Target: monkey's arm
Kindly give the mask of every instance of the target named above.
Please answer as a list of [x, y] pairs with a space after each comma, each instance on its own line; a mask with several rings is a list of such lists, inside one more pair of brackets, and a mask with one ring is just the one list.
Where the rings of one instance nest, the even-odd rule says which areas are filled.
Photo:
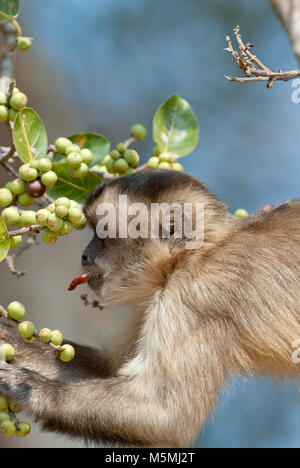
[[78, 374], [82, 377], [96, 377], [109, 375], [111, 372], [111, 368], [108, 356], [102, 350], [76, 344], [69, 341], [67, 342], [75, 348], [76, 358], [65, 366], [53, 352], [51, 348], [43, 343], [38, 342], [31, 344], [25, 343], [19, 334], [15, 323], [4, 318], [0, 318], [0, 344], [2, 340], [9, 343], [16, 349], [16, 356], [13, 362], [18, 366], [32, 370], [39, 373], [43, 376], [52, 379], [60, 378], [63, 373], [63, 380], [74, 379]]
[[[171, 312], [166, 307], [175, 307], [169, 301], [166, 306], [153, 308], [143, 330], [136, 356], [123, 366], [116, 376], [105, 379], [82, 379], [66, 382], [58, 379], [54, 381], [43, 378], [37, 373], [0, 362], [0, 392], [17, 401], [39, 420], [46, 429], [89, 439], [111, 445], [154, 447], [186, 447], [196, 436], [200, 426], [204, 424], [217, 399], [219, 388], [224, 383], [225, 373], [222, 365], [223, 335], [218, 336], [217, 329], [211, 338], [211, 324], [195, 327], [192, 315], [187, 321], [180, 314], [180, 321], [170, 322]], [[182, 305], [179, 314], [183, 313]]]

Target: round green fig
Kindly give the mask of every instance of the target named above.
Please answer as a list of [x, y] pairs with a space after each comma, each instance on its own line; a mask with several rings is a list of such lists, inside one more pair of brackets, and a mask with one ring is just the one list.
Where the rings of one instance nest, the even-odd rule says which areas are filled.
[[15, 356], [15, 349], [10, 344], [6, 343], [1, 345], [0, 346], [0, 358], [5, 360], [5, 361], [9, 362], [13, 360]]
[[0, 122], [4, 122], [8, 120], [9, 115], [9, 111], [7, 107], [7, 106], [4, 105], [0, 105]]
[[20, 51], [25, 51], [29, 50], [32, 44], [32, 38], [28, 37], [22, 37], [20, 36], [17, 41], [17, 46]]
[[63, 220], [60, 218], [54, 213], [52, 214], [50, 214], [47, 222], [47, 226], [50, 231], [55, 232], [59, 232], [63, 226]]
[[33, 323], [29, 321], [25, 321], [25, 322], [20, 323], [18, 327], [19, 334], [20, 334], [22, 338], [31, 338], [35, 333], [35, 327]]
[[18, 178], [11, 182], [11, 190], [14, 195], [20, 195], [26, 191], [26, 183], [22, 180], [19, 178]]
[[42, 209], [38, 211], [37, 210], [36, 216], [37, 224], [43, 226], [47, 226], [48, 219], [50, 214], [48, 210], [46, 209]]
[[51, 336], [51, 343], [57, 346], [59, 346], [61, 345], [63, 341], [63, 337], [62, 333], [58, 330], [53, 330]]
[[88, 166], [92, 163], [93, 159], [93, 154], [91, 150], [87, 148], [85, 148], [81, 150], [80, 154], [82, 157], [82, 161]]
[[10, 106], [17, 111], [18, 111], [22, 110], [27, 104], [27, 100], [28, 101], [27, 97], [24, 93], [20, 92], [13, 94], [10, 99]]
[[58, 179], [58, 178], [55, 172], [51, 171], [48, 171], [41, 176], [41, 182], [48, 188], [52, 188], [56, 183]]
[[67, 163], [70, 168], [75, 169], [79, 168], [81, 165], [83, 161], [81, 154], [73, 152], [67, 155]]
[[61, 349], [60, 356], [59, 356], [61, 361], [66, 362], [70, 362], [75, 356], [75, 352], [74, 348], [70, 345], [66, 344], [67, 345], [63, 345]]
[[12, 202], [13, 200], [13, 196], [11, 192], [5, 188], [1, 188], [3, 189], [0, 189], [0, 207], [5, 207], [9, 206]]
[[15, 435], [18, 437], [25, 437], [30, 433], [31, 429], [31, 427], [29, 423], [23, 422], [18, 422], [16, 426], [16, 430]]
[[40, 340], [45, 343], [49, 343], [51, 340], [52, 335], [52, 331], [50, 329], [46, 328], [45, 328], [40, 331], [39, 336]]
[[58, 239], [59, 236], [57, 232], [50, 231], [49, 229], [44, 229], [42, 233], [42, 239], [45, 243], [50, 244], [51, 244], [55, 243]]
[[26, 310], [24, 305], [21, 303], [17, 301], [14, 301], [8, 305], [7, 310], [9, 317], [15, 320], [20, 321], [18, 320], [23, 320], [26, 314]]
[[9, 437], [14, 435], [16, 431], [16, 427], [14, 423], [10, 420], [6, 420], [2, 422], [1, 427], [1, 433], [5, 436]]
[[122, 158], [121, 158], [114, 162], [114, 167], [116, 172], [121, 173], [126, 173], [129, 168], [129, 166], [126, 160]]
[[35, 199], [34, 198], [29, 196], [27, 193], [22, 193], [18, 198], [18, 202], [21, 206], [26, 207], [31, 206], [35, 201]]
[[19, 236], [15, 236], [10, 238], [10, 248], [14, 249], [19, 247], [22, 243], [23, 239], [21, 235]]
[[5, 222], [7, 226], [15, 226], [18, 224], [20, 216], [20, 214], [17, 208], [15, 207], [10, 207], [6, 208], [2, 211], [1, 216]]
[[8, 401], [6, 397], [2, 395], [0, 395], [0, 411], [3, 412], [8, 410]]
[[75, 225], [76, 224], [80, 222], [82, 218], [82, 213], [83, 215], [81, 208], [71, 207], [68, 212], [68, 219], [71, 223]]
[[69, 139], [62, 137], [61, 137], [57, 139], [55, 143], [56, 148], [59, 153], [65, 154], [67, 147], [68, 147], [72, 145], [72, 143]]
[[50, 159], [48, 158], [43, 158], [37, 161], [37, 169], [41, 172], [45, 173], [50, 171], [52, 168], [52, 163]]
[[28, 210], [21, 213], [19, 221], [19, 226], [28, 228], [32, 226], [37, 225], [36, 212], [29, 210]]
[[147, 131], [145, 127], [143, 125], [139, 124], [136, 124], [132, 126], [131, 131], [131, 136], [139, 140], [140, 140], [144, 139], [147, 135]]
[[76, 153], [80, 153], [81, 149], [79, 145], [74, 144], [70, 143], [72, 144], [68, 146], [67, 147], [65, 151], [66, 156], [67, 156], [71, 153], [75, 152]]

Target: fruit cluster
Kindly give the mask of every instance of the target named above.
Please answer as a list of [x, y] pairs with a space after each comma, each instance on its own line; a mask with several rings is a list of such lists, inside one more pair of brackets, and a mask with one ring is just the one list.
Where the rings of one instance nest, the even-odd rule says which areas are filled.
[[[140, 157], [136, 150], [128, 149], [128, 146], [126, 144], [121, 142], [104, 159], [98, 167], [99, 172], [106, 172], [117, 175], [116, 176], [133, 174], [138, 166], [140, 161]], [[144, 139], [147, 135], [146, 129], [143, 125], [139, 124], [132, 125], [131, 132], [130, 131], [131, 137], [135, 140], [140, 140]]]
[[183, 172], [183, 167], [179, 162], [178, 164], [176, 156], [173, 153], [169, 152], [165, 152], [159, 153], [159, 150], [155, 147], [154, 146], [153, 155], [153, 156], [149, 158], [148, 162], [147, 163], [147, 167], [150, 169], [162, 169], [173, 170], [181, 172]]
[[17, 88], [15, 87], [12, 92], [11, 98], [10, 96], [9, 100], [4, 92], [0, 92], [0, 122], [4, 122], [8, 120], [15, 122], [17, 114], [27, 105], [28, 100], [26, 95]]
[[56, 200], [55, 203], [50, 204], [46, 209], [39, 210], [36, 214], [36, 223], [47, 228], [42, 231], [42, 237], [43, 241], [50, 244], [56, 242], [59, 236], [69, 235], [73, 229], [80, 230], [84, 229], [86, 225], [86, 218], [82, 211], [81, 206], [76, 202], [65, 197], [63, 197]]
[[52, 188], [57, 181], [57, 175], [51, 170], [52, 166], [51, 160], [47, 158], [43, 158], [38, 160], [33, 160], [27, 164], [23, 164], [19, 169], [19, 177], [14, 180], [7, 183], [5, 187], [0, 189], [0, 207], [8, 207], [13, 203], [14, 199], [20, 205], [24, 207], [32, 206], [36, 198], [42, 197], [45, 193], [47, 188]]
[[[75, 354], [74, 348], [70, 345], [66, 344], [62, 346], [63, 340], [63, 334], [58, 330], [53, 331], [47, 328], [42, 329], [38, 335], [35, 325], [29, 321], [20, 322], [20, 321], [24, 319], [26, 315], [26, 310], [23, 304], [17, 301], [14, 301], [8, 305], [7, 309], [8, 317], [9, 318], [19, 322], [18, 329], [18, 332], [25, 342], [30, 343], [34, 343], [38, 337], [42, 343], [51, 343], [53, 346], [58, 347], [59, 358], [64, 362], [69, 362], [74, 358]], [[6, 343], [0, 346], [0, 357], [7, 362], [9, 362], [13, 360], [15, 356], [15, 349], [10, 344]]]
[[15, 435], [19, 437], [24, 437], [28, 435], [31, 431], [31, 427], [29, 423], [25, 422], [20, 422], [16, 419], [15, 414], [21, 412], [22, 410], [18, 404], [14, 401], [10, 401], [4, 396], [0, 395], [0, 430], [3, 435], [8, 437]]
[[78, 178], [82, 178], [86, 176], [89, 170], [88, 166], [93, 162], [94, 157], [92, 152], [90, 149], [86, 148], [81, 149], [79, 145], [72, 143], [69, 139], [61, 137], [56, 140], [55, 145], [58, 152], [66, 157], [66, 161], [68, 166], [68, 170], [71, 177]]

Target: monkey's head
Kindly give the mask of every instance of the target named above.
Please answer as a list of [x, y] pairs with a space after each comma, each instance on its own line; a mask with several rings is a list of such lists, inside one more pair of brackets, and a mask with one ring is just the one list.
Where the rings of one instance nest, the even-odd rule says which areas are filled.
[[[177, 267], [180, 259], [184, 262], [194, 250], [205, 247], [211, 240], [216, 225], [221, 225], [229, 217], [227, 209], [200, 181], [189, 175], [173, 171], [145, 170], [113, 180], [100, 186], [86, 201], [85, 213], [94, 234], [93, 238], [83, 253], [82, 260], [83, 269], [89, 274], [89, 286], [109, 304], [124, 304], [145, 302], [157, 288], [163, 287]], [[188, 244], [201, 237], [204, 226], [204, 245]]]

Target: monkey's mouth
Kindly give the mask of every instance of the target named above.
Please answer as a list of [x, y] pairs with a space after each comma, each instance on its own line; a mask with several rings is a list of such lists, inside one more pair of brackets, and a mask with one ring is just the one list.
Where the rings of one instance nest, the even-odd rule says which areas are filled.
[[104, 279], [103, 273], [97, 272], [99, 273], [91, 273], [88, 275], [88, 279], [87, 281], [90, 288], [94, 290], [97, 290], [103, 285]]

